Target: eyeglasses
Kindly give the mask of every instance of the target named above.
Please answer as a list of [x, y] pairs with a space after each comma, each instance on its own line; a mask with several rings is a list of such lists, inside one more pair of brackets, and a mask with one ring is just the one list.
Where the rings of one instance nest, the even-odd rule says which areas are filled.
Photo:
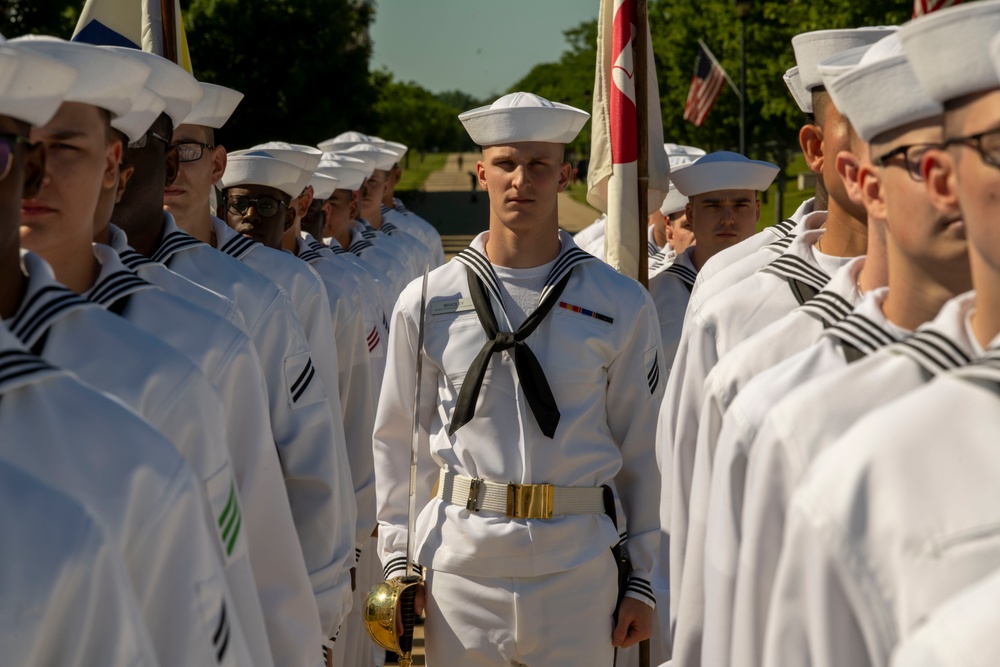
[[262, 217], [268, 218], [277, 214], [281, 206], [288, 206], [283, 202], [279, 201], [269, 196], [262, 196], [255, 198], [249, 198], [241, 195], [237, 195], [228, 198], [227, 207], [230, 212], [242, 216], [253, 206]]
[[1000, 128], [998, 128], [979, 133], [962, 137], [957, 137], [946, 139], [944, 146], [959, 145], [963, 145], [972, 148], [977, 151], [984, 162], [996, 168], [1000, 168]]
[[14, 154], [18, 145], [24, 145], [32, 149], [37, 146], [21, 135], [4, 133], [0, 133], [0, 180], [3, 180], [9, 173], [12, 167], [14, 160]]
[[202, 158], [205, 149], [213, 150], [214, 146], [205, 143], [190, 141], [176, 143], [173, 147], [177, 149], [179, 156], [179, 162], [182, 163], [198, 161]]
[[939, 147], [941, 144], [931, 143], [900, 146], [880, 156], [873, 159], [873, 163], [877, 166], [886, 167], [890, 166], [889, 161], [899, 156], [903, 156], [903, 161], [907, 171], [911, 178], [916, 181], [922, 181], [921, 168], [920, 169], [921, 161], [925, 153], [932, 148]]
[[169, 147], [170, 141], [164, 137], [150, 130], [137, 140], [129, 143], [127, 148], [134, 149], [139, 149], [144, 148], [147, 144], [149, 137], [152, 137], [164, 143]]

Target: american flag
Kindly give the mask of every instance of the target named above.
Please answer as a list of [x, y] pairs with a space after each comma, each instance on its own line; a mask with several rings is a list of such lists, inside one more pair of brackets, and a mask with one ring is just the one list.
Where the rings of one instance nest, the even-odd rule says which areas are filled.
[[914, 0], [914, 4], [913, 17], [916, 18], [932, 12], [959, 4], [962, 0]]
[[726, 73], [703, 43], [699, 42], [699, 47], [696, 59], [695, 70], [684, 111], [683, 118], [697, 126], [701, 126], [718, 97], [727, 79]]

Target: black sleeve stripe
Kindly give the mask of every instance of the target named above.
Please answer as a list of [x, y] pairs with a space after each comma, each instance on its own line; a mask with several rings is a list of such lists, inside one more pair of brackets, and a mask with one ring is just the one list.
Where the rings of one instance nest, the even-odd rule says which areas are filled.
[[300, 380], [296, 384], [301, 381], [302, 385], [293, 396], [293, 403], [299, 399], [308, 387], [315, 374], [315, 369], [311, 365], [311, 360], [308, 368], [309, 372], [303, 381], [300, 375]]
[[225, 602], [222, 602], [219, 625], [213, 636], [213, 644], [216, 651], [217, 661], [222, 664], [227, 649], [230, 636], [230, 630]]

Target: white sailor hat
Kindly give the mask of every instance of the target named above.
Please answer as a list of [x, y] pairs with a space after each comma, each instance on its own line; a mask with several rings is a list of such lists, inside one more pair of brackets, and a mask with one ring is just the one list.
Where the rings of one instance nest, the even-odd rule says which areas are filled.
[[73, 87], [79, 72], [67, 64], [10, 45], [0, 36], [0, 114], [36, 126], [41, 126], [47, 123], [59, 109], [65, 97]]
[[181, 124], [196, 125], [217, 129], [222, 128], [232, 115], [237, 107], [244, 98], [244, 94], [235, 90], [214, 84], [198, 82], [203, 92], [203, 96], [186, 117]]
[[164, 100], [165, 106], [164, 112], [171, 120], [174, 128], [183, 123], [190, 112], [203, 96], [203, 90], [194, 77], [181, 67], [161, 56], [131, 48], [114, 46], [101, 46], [97, 48], [106, 49], [138, 60], [151, 68], [151, 72], [145, 86]]
[[371, 142], [381, 148], [393, 151], [396, 155], [397, 162], [402, 159], [408, 150], [407, 146], [401, 143], [392, 141], [387, 141], [379, 137], [371, 136]]
[[312, 172], [285, 161], [270, 156], [246, 153], [242, 155], [229, 156], [225, 171], [219, 183], [220, 190], [243, 185], [267, 186], [280, 190], [294, 199], [308, 186], [312, 176]]
[[254, 154], [266, 154], [278, 159], [288, 162], [308, 171], [313, 172], [321, 161], [322, 152], [314, 147], [284, 142], [273, 141], [257, 145], [247, 150], [235, 151], [229, 155]]
[[146, 88], [142, 88], [133, 100], [132, 108], [125, 114], [111, 120], [111, 126], [125, 134], [130, 141], [138, 141], [149, 129], [166, 107], [164, 100]]
[[688, 197], [719, 190], [747, 190], [762, 191], [767, 189], [773, 181], [779, 170], [778, 166], [768, 162], [749, 159], [738, 153], [726, 151], [718, 151], [699, 158], [695, 161], [671, 173], [671, 180], [680, 193]]
[[367, 143], [363, 144], [356, 144], [341, 150], [337, 151], [337, 155], [348, 155], [364, 161], [368, 166], [374, 170], [381, 170], [386, 171], [390, 170], [397, 161], [397, 157], [395, 152], [386, 148], [383, 148], [372, 143]]
[[932, 99], [921, 87], [903, 51], [898, 34], [894, 33], [865, 50], [857, 65], [844, 71], [835, 62], [832, 67], [825, 62], [819, 65], [827, 89], [838, 110], [848, 118], [860, 138], [869, 143], [881, 133], [905, 126], [910, 123], [939, 116], [943, 111], [942, 104]]
[[[664, 147], [670, 166], [671, 176], [679, 169], [692, 163], [700, 157], [706, 155], [705, 151], [699, 148], [670, 143], [666, 143]], [[667, 216], [684, 210], [688, 202], [688, 197], [680, 193], [671, 181], [666, 197], [659, 209], [662, 215]]]
[[503, 96], [490, 105], [481, 107], [463, 113], [457, 116], [474, 142], [482, 147], [521, 142], [542, 142], [564, 144], [573, 141], [589, 118], [589, 113], [564, 104], [553, 102], [532, 93], [518, 92]]
[[813, 110], [812, 99], [811, 95], [803, 86], [798, 66], [793, 66], [783, 75], [783, 79], [788, 89], [800, 110], [806, 114], [812, 114]]
[[368, 135], [354, 131], [348, 131], [317, 144], [318, 148], [324, 152], [330, 152], [339, 151], [354, 145], [371, 143], [372, 139]]
[[313, 189], [313, 195], [314, 199], [325, 200], [330, 198], [339, 186], [339, 179], [332, 175], [322, 173], [318, 171], [313, 174], [309, 184]]
[[151, 68], [133, 59], [125, 58], [93, 45], [66, 41], [55, 37], [30, 35], [12, 40], [8, 44], [76, 68], [79, 75], [70, 91], [66, 95], [64, 101], [85, 104], [105, 109], [115, 118], [125, 114], [133, 107], [133, 98], [138, 95], [151, 73]]
[[351, 163], [344, 162], [340, 160], [325, 159], [316, 170], [317, 174], [335, 177], [338, 181], [336, 188], [354, 191], [359, 190], [362, 185], [367, 178], [366, 173], [353, 167]]
[[967, 95], [1000, 88], [1000, 79], [988, 56], [989, 43], [1000, 30], [1000, 2], [984, 0], [937, 11], [923, 16], [904, 25], [900, 34], [904, 50], [923, 89], [934, 99], [943, 103]]
[[818, 64], [836, 54], [857, 47], [872, 44], [886, 35], [888, 31], [896, 31], [897, 27], [888, 26], [884, 27], [868, 27], [853, 29], [821, 30], [798, 34], [791, 39], [802, 86], [808, 94], [814, 89], [823, 85], [817, 68]]

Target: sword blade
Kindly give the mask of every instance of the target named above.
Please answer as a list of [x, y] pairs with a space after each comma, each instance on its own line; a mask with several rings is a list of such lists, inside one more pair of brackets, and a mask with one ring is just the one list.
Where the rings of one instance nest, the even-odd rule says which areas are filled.
[[424, 341], [429, 264], [425, 264], [423, 275], [419, 313], [417, 345], [417, 355], [415, 369], [415, 383], [412, 422], [410, 467], [409, 486], [409, 497], [406, 558], [406, 576], [410, 577], [414, 575], [413, 556], [416, 508], [416, 485], [418, 446], [420, 433], [419, 414], [422, 378], [422, 365]]

